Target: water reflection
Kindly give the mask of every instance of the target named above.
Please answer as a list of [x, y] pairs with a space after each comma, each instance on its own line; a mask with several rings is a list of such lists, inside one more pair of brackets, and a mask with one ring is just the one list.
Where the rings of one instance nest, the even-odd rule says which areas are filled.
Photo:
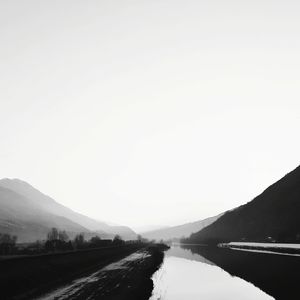
[[300, 268], [299, 262], [299, 258], [276, 255], [269, 255], [258, 253], [251, 253], [222, 249], [199, 246], [174, 246], [166, 254], [165, 260], [161, 268], [153, 275], [154, 285], [154, 291], [151, 300], [180, 300], [185, 299], [194, 300], [198, 299], [214, 300], [241, 299], [245, 300], [290, 299], [297, 299], [296, 295]]
[[249, 282], [250, 282], [278, 300], [299, 299], [299, 292], [300, 258], [293, 256], [278, 255], [239, 251], [235, 250], [214, 248], [189, 246], [183, 246], [184, 248], [189, 250], [193, 253], [200, 255], [210, 260], [227, 272], [234, 276], [237, 276]]

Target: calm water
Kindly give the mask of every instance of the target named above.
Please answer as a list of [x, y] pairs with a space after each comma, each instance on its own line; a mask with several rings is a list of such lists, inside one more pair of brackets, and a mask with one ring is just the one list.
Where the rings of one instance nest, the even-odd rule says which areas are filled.
[[298, 292], [299, 264], [299, 258], [276, 255], [271, 255], [252, 253], [248, 253], [226, 249], [211, 248], [202, 246], [173, 246], [166, 254], [164, 262], [160, 269], [153, 275], [154, 287], [153, 294], [150, 300], [180, 300], [184, 299], [195, 300], [203, 299], [208, 300], [229, 300], [236, 299], [251, 300], [290, 299]]

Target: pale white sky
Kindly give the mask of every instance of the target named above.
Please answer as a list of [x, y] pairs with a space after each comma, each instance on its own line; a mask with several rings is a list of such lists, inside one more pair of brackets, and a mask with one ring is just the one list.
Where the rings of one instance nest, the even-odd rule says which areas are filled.
[[0, 177], [21, 178], [75, 210], [96, 218], [136, 227], [152, 224], [174, 225], [211, 216], [249, 201], [269, 185], [299, 164], [300, 94], [300, 1], [220, 1], [156, 0], [82, 1], [0, 0]]

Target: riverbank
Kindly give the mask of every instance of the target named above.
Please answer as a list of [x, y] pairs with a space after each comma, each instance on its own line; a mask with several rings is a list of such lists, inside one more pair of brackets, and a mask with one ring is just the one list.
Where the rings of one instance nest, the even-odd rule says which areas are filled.
[[160, 266], [163, 261], [165, 246], [159, 245], [155, 245], [143, 248], [120, 260], [110, 264], [93, 273], [75, 280], [68, 284], [52, 291], [38, 298], [38, 300], [67, 299], [87, 299], [116, 300], [124, 300], [128, 299], [133, 300], [148, 300], [152, 294], [153, 286], [152, 275]]
[[235, 242], [231, 242], [229, 243], [225, 243], [217, 245], [222, 248], [229, 248], [233, 250], [248, 251], [255, 252], [268, 253], [291, 255], [295, 255], [299, 256], [300, 254], [300, 244], [270, 243], [259, 243]]
[[[117, 287], [118, 293], [122, 293], [121, 297], [127, 293], [133, 296], [129, 299], [148, 299], [141, 294], [151, 295], [152, 287], [151, 275], [159, 266], [163, 259], [162, 246], [157, 245], [149, 246], [138, 244], [83, 251], [73, 252], [30, 257], [23, 257], [12, 259], [4, 260], [0, 262], [0, 283], [1, 299], [33, 299], [39, 295], [44, 294], [58, 286], [67, 285], [77, 278], [90, 278], [91, 274], [95, 275], [95, 271], [105, 271], [106, 276], [100, 276], [98, 284], [92, 288], [90, 284], [81, 285], [80, 289], [72, 287], [72, 296], [67, 293], [62, 299], [87, 299], [80, 294], [95, 293], [99, 286], [105, 287], [100, 291], [107, 293], [107, 299], [112, 299], [111, 296], [114, 291], [111, 286]], [[123, 267], [131, 272], [131, 276], [126, 276], [126, 271], [123, 275], [120, 271]], [[119, 262], [123, 261], [124, 258], [125, 266], [121, 265], [121, 269], [117, 267]], [[75, 290], [81, 293], [74, 297]], [[94, 276], [92, 281], [87, 283], [96, 282]], [[126, 260], [125, 258], [131, 256], [132, 259]], [[140, 297], [134, 298], [136, 293]], [[114, 299], [128, 299], [123, 297]], [[100, 296], [95, 296], [94, 299]]]
[[0, 261], [0, 283], [1, 299], [29, 299], [34, 295], [58, 285], [62, 284], [93, 270], [104, 266], [114, 261], [122, 258], [144, 247], [141, 243], [116, 247], [94, 249], [83, 251], [77, 251], [44, 255], [40, 255], [23, 257], [17, 257]]

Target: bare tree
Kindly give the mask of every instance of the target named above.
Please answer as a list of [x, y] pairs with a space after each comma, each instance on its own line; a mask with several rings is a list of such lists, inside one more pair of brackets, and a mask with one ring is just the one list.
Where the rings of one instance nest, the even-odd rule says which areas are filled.
[[17, 239], [17, 236], [12, 236], [9, 234], [0, 234], [0, 253], [5, 254], [10, 254], [13, 250], [15, 247]]
[[121, 237], [120, 235], [115, 235], [114, 240], [113, 238], [113, 243], [117, 245], [120, 245], [124, 243], [124, 242]]
[[60, 230], [58, 234], [58, 238], [60, 241], [67, 242], [69, 239], [69, 237], [65, 230], [61, 231]]
[[81, 233], [79, 235], [78, 233], [75, 237], [74, 242], [76, 248], [80, 248], [84, 246], [85, 241], [84, 239], [84, 235], [85, 234]]
[[50, 232], [47, 235], [47, 240], [51, 241], [58, 240], [59, 238], [59, 233], [57, 228], [52, 228]]

